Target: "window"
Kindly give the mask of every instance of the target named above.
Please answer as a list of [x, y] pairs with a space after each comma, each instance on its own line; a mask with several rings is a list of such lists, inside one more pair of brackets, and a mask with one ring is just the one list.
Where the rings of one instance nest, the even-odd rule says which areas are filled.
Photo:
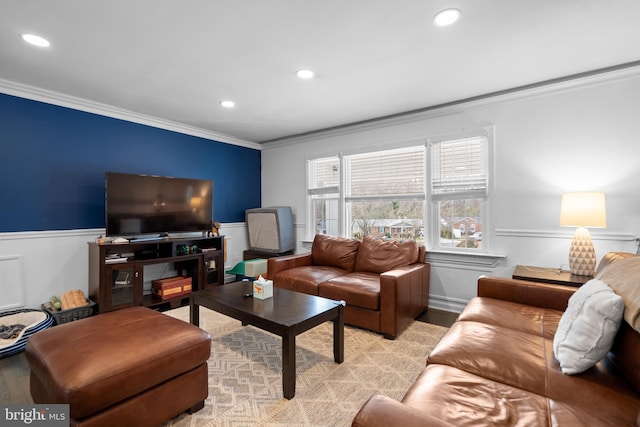
[[309, 231], [311, 235], [322, 233], [357, 238], [369, 235], [392, 239], [411, 239], [421, 242], [428, 241], [431, 250], [487, 251], [487, 242], [483, 240], [483, 228], [487, 228], [487, 209], [489, 196], [490, 146], [493, 131], [489, 129], [482, 132], [422, 142], [413, 146], [307, 160], [309, 215]]
[[482, 135], [429, 143], [430, 150], [431, 204], [434, 217], [439, 219], [434, 228], [433, 247], [443, 249], [483, 249], [482, 232], [485, 221], [488, 192], [488, 140], [488, 135]]
[[307, 161], [308, 184], [307, 185], [310, 204], [309, 209], [310, 214], [309, 223], [313, 225], [313, 235], [320, 234], [340, 235], [339, 218], [339, 210], [338, 203], [339, 199], [340, 177], [340, 162], [338, 157], [321, 158]]
[[368, 235], [397, 239], [421, 239], [420, 230], [424, 226], [425, 180], [426, 153], [424, 145], [418, 146], [343, 156], [345, 172], [345, 212], [347, 236], [355, 238], [361, 238]]

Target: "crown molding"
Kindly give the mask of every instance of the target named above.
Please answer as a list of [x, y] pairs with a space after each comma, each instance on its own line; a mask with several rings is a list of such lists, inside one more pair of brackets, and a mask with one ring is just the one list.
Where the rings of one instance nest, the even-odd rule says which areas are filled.
[[7, 80], [0, 79], [0, 93], [14, 96], [99, 115], [180, 133], [218, 142], [259, 150], [263, 148], [260, 144], [254, 142], [242, 140], [228, 135], [222, 134], [172, 121], [134, 112], [113, 106], [44, 89]]
[[416, 110], [359, 122], [263, 142], [263, 148], [275, 148], [305, 142], [310, 142], [332, 137], [348, 135], [371, 130], [431, 119], [457, 113], [464, 109], [478, 108], [531, 99], [536, 97], [545, 96], [598, 85], [605, 83], [633, 78], [640, 76], [640, 61], [634, 61], [628, 63], [534, 83], [432, 106]]

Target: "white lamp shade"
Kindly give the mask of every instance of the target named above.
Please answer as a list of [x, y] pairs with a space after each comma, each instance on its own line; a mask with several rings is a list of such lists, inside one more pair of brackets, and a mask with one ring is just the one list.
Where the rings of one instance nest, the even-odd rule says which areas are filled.
[[560, 219], [560, 226], [588, 227], [597, 228], [606, 228], [606, 217], [605, 198], [604, 193], [598, 192], [573, 192], [563, 194], [562, 199]]

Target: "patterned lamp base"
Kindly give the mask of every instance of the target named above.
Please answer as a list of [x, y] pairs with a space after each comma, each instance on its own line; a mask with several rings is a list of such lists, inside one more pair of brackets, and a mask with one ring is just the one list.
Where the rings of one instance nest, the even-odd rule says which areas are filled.
[[576, 275], [587, 276], [591, 276], [594, 274], [596, 265], [596, 256], [595, 251], [589, 231], [583, 227], [576, 228], [570, 248], [569, 259], [569, 264], [571, 273]]

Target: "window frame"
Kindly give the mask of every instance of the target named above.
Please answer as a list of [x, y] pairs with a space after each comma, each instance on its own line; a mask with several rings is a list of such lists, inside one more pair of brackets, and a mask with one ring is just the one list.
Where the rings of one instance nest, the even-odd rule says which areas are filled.
[[[421, 228], [425, 225], [424, 220], [427, 207], [425, 203], [426, 181], [426, 148], [424, 139], [407, 141], [402, 145], [378, 147], [372, 150], [355, 152], [342, 155], [343, 193], [343, 213], [344, 217], [343, 234], [349, 237], [355, 237], [350, 223], [353, 219], [351, 209], [354, 203], [373, 203], [377, 202], [388, 203], [400, 201], [419, 201], [422, 205]], [[394, 158], [405, 157], [402, 161], [411, 166], [413, 155], [406, 157], [406, 152], [414, 152], [419, 151], [424, 160], [423, 164], [418, 163], [422, 169], [422, 175], [419, 180], [421, 184], [419, 192], [397, 193], [389, 193], [387, 188], [383, 188], [382, 192], [370, 194], [352, 194], [350, 186], [359, 180], [352, 181], [351, 176], [347, 176], [353, 169], [354, 164], [358, 164], [365, 158], [370, 156], [373, 163], [377, 161], [384, 163], [390, 153]], [[371, 165], [367, 168], [361, 169], [358, 172], [370, 171]], [[397, 180], [400, 176], [391, 178]]]
[[[482, 255], [491, 254], [493, 242], [493, 223], [492, 219], [494, 186], [494, 161], [495, 129], [492, 125], [465, 131], [445, 133], [435, 136], [407, 139], [402, 142], [359, 149], [344, 153], [343, 152], [324, 155], [306, 159], [307, 224], [306, 231], [311, 242], [315, 235], [315, 212], [313, 212], [313, 202], [318, 194], [325, 194], [326, 190], [310, 189], [310, 166], [316, 161], [327, 159], [334, 159], [338, 161], [339, 175], [339, 183], [337, 188], [331, 187], [338, 192], [331, 192], [336, 196], [330, 200], [337, 200], [338, 206], [338, 235], [343, 236], [349, 233], [350, 227], [347, 223], [350, 217], [350, 201], [366, 201], [370, 197], [346, 197], [346, 188], [348, 169], [345, 165], [345, 157], [359, 154], [381, 152], [401, 148], [424, 146], [425, 151], [424, 204], [423, 224], [424, 228], [424, 244], [433, 252], [456, 253]], [[440, 245], [440, 222], [439, 201], [444, 200], [452, 200], [445, 194], [434, 195], [432, 189], [432, 145], [460, 140], [473, 137], [486, 137], [486, 150], [484, 154], [486, 158], [486, 187], [481, 210], [480, 219], [482, 226], [482, 248], [454, 248]], [[407, 195], [395, 195], [382, 198], [386, 200], [404, 200]], [[477, 193], [469, 193], [467, 198], [478, 198]], [[458, 193], [453, 197], [459, 199], [462, 195]]]
[[[305, 164], [305, 178], [307, 197], [307, 226], [306, 228], [307, 234], [312, 240], [316, 233], [316, 219], [315, 215], [314, 202], [318, 200], [330, 201], [337, 200], [337, 227], [339, 235], [343, 235], [343, 217], [342, 200], [343, 196], [342, 191], [343, 185], [342, 160], [340, 154], [337, 155], [328, 155], [310, 159], [306, 159]], [[316, 187], [310, 189], [312, 178], [312, 173], [310, 165], [322, 161], [331, 161], [336, 159], [338, 163], [338, 186]], [[316, 197], [320, 195], [337, 196], [324, 198]]]
[[[480, 137], [486, 138], [486, 171], [486, 188], [485, 193], [481, 198], [477, 192], [470, 191], [466, 193], [455, 192], [450, 196], [443, 194], [434, 195], [431, 190], [433, 186], [431, 168], [427, 173], [427, 200], [430, 215], [429, 228], [426, 239], [430, 251], [454, 253], [459, 252], [467, 254], [491, 254], [493, 242], [492, 207], [493, 202], [494, 164], [494, 126], [489, 126], [478, 129], [462, 132], [446, 134], [441, 136], [428, 138], [427, 143], [427, 163], [431, 165], [433, 153], [431, 148], [436, 144], [456, 141], [469, 138]], [[474, 199], [479, 198], [484, 199], [481, 210], [480, 219], [482, 226], [482, 248], [463, 248], [444, 246], [440, 244], [440, 201], [459, 199]]]

